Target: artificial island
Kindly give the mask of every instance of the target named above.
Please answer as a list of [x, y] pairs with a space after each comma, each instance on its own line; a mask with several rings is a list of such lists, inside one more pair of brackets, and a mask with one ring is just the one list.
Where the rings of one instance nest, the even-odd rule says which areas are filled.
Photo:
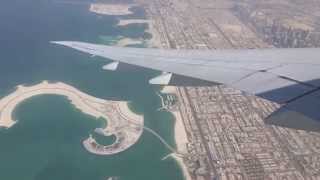
[[[176, 116], [175, 135], [179, 130], [188, 136], [176, 136], [177, 149], [183, 148], [188, 155], [183, 156], [182, 165], [186, 178], [199, 180], [220, 179], [226, 180], [243, 179], [320, 179], [320, 133], [304, 131], [268, 125], [264, 123], [263, 119], [276, 109], [278, 105], [265, 100], [242, 92], [226, 86], [215, 86], [185, 87], [181, 86], [170, 89], [167, 93], [175, 95], [176, 99], [175, 105], [169, 106], [165, 97], [161, 109], [170, 110]], [[148, 31], [152, 36], [149, 46], [166, 49], [239, 49], [266, 48], [275, 47], [279, 48], [312, 47], [319, 47], [320, 40], [319, 25], [319, 6], [315, 0], [297, 1], [277, 0], [265, 1], [243, 0], [244, 1], [225, 0], [134, 0], [133, 2], [144, 8], [146, 13], [146, 18], [138, 21], [130, 19], [126, 20], [120, 19], [119, 26], [126, 26], [129, 22], [136, 23], [148, 22]], [[101, 10], [99, 14], [106, 14]], [[184, 170], [183, 166], [187, 166], [187, 170]]]
[[10, 128], [18, 121], [13, 118], [13, 113], [16, 107], [22, 102], [32, 97], [40, 95], [61, 95], [67, 97], [73, 105], [84, 113], [97, 118], [104, 118], [107, 122], [107, 126], [104, 128], [96, 128], [95, 132], [104, 136], [115, 136], [116, 140], [110, 145], [101, 145], [91, 136], [83, 142], [85, 149], [92, 153], [100, 155], [112, 155], [123, 151], [129, 148], [136, 143], [142, 134], [144, 121], [143, 116], [135, 114], [128, 108], [128, 103], [125, 101], [113, 101], [97, 98], [89, 95], [71, 86], [61, 82], [51, 83], [44, 81], [43, 82], [32, 86], [25, 86], [19, 85], [15, 91], [8, 95], [0, 99], [0, 127]]

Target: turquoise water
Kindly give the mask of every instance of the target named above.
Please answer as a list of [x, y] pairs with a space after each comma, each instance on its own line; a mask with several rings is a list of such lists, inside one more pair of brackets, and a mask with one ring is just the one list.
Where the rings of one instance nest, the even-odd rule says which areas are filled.
[[[14, 90], [15, 86], [19, 84], [34, 84], [45, 80], [65, 82], [89, 94], [100, 98], [111, 99], [118, 99], [130, 101], [133, 109], [145, 115], [145, 124], [159, 133], [170, 143], [174, 145], [173, 134], [173, 125], [174, 121], [170, 113], [156, 111], [161, 102], [155, 93], [159, 88], [148, 84], [148, 79], [154, 77], [159, 72], [128, 66], [121, 66], [119, 71], [114, 72], [104, 71], [101, 68], [105, 63], [97, 57], [92, 58], [79, 52], [47, 43], [53, 40], [75, 40], [93, 42], [101, 41], [100, 37], [104, 36], [115, 37], [119, 36], [132, 37], [144, 37], [144, 26], [116, 27], [117, 17], [107, 16], [100, 16], [89, 12], [87, 4], [71, 4], [55, 3], [55, 1], [31, 0], [20, 1], [16, 0], [6, 0], [1, 2], [0, 15], [0, 96], [3, 96]], [[97, 120], [84, 114], [76, 109], [62, 96], [45, 95], [32, 98], [20, 104], [15, 111], [15, 116], [18, 121], [16, 125], [9, 129], [0, 129], [0, 180], [73, 180], [100, 180], [112, 176], [120, 177], [121, 180], [183, 180], [181, 171], [174, 160], [160, 160], [170, 152], [161, 144], [159, 140], [146, 131], [136, 144], [126, 151], [112, 156], [98, 156], [88, 153], [82, 146], [82, 140], [87, 138], [94, 129], [104, 125], [103, 120]], [[143, 16], [141, 9], [137, 9], [135, 16]], [[109, 143], [113, 139], [104, 139], [100, 137], [102, 142]]]

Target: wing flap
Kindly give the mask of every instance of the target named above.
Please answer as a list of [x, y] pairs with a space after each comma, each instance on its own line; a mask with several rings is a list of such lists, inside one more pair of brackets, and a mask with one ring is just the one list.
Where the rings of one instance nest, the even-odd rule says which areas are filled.
[[291, 128], [310, 131], [320, 131], [320, 90], [319, 90], [304, 96], [294, 101], [289, 103], [273, 113], [267, 118], [265, 122], [269, 124], [281, 126]]
[[272, 73], [292, 79], [297, 80], [295, 81], [303, 82], [306, 84], [308, 84], [315, 87], [319, 87], [320, 85], [320, 79], [319, 81], [320, 73], [320, 65], [314, 64], [288, 64], [269, 70], [270, 73]]
[[306, 93], [314, 89], [315, 88], [284, 78], [282, 78], [276, 75], [265, 72], [257, 72], [239, 81], [235, 82], [232, 86], [243, 91], [248, 92], [269, 100], [276, 102], [280, 104], [284, 103], [296, 97]]

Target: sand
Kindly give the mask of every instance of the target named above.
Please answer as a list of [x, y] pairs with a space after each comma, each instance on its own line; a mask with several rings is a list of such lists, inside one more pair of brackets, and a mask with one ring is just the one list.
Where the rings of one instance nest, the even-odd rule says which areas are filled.
[[185, 180], [192, 180], [192, 177], [191, 177], [187, 167], [184, 162], [182, 158], [174, 154], [172, 154], [172, 158], [175, 159], [176, 162], [178, 163], [182, 170]]
[[172, 94], [176, 94], [177, 93], [176, 88], [175, 86], [164, 86], [161, 91], [161, 93]]
[[119, 40], [116, 44], [116, 46], [119, 46], [124, 47], [130, 45], [142, 44], [143, 42], [143, 40], [136, 39], [130, 38], [123, 38]]
[[188, 140], [187, 136], [183, 122], [181, 115], [179, 111], [172, 111], [172, 112], [175, 117], [175, 124], [174, 129], [175, 133], [175, 140], [178, 152], [185, 154], [187, 153], [187, 146]]
[[[143, 19], [120, 19], [119, 24], [118, 22], [117, 26], [125, 26], [130, 24], [141, 23], [146, 23], [148, 24], [148, 28], [146, 31], [146, 32], [151, 34], [152, 35], [151, 39], [147, 41], [147, 46], [150, 47], [157, 48], [161, 48], [162, 46], [160, 38], [158, 34], [157, 29], [155, 29], [153, 23], [155, 23], [151, 20]], [[126, 38], [123, 38], [125, 39], [121, 39], [117, 44], [119, 46], [124, 46], [134, 44], [142, 43], [144, 41], [142, 40]]]
[[152, 36], [153, 37], [149, 40], [148, 45], [149, 47], [158, 48], [162, 48], [163, 46], [161, 41], [159, 32], [158, 31], [155, 27], [154, 24], [155, 22], [152, 20], [148, 20], [150, 21], [148, 25], [149, 28], [145, 31], [151, 34]]
[[[95, 129], [107, 136], [112, 135], [116, 135], [116, 142], [109, 146], [107, 150], [97, 151], [96, 146], [91, 146], [90, 142], [95, 141], [91, 137], [83, 141], [86, 149], [90, 152], [102, 155], [110, 155], [121, 152], [129, 148], [138, 141], [143, 132], [143, 125], [144, 123], [143, 116], [135, 114], [130, 110], [126, 101], [111, 101], [94, 97], [84, 93], [69, 85], [60, 82], [54, 83], [48, 83], [46, 80], [41, 83], [28, 87], [20, 85], [14, 92], [0, 99], [0, 127], [10, 128], [17, 122], [13, 117], [13, 112], [17, 105], [29, 98], [40, 95], [49, 94], [66, 96], [73, 105], [84, 113], [92, 116], [96, 118], [104, 118], [107, 122], [108, 125], [104, 129], [100, 128]], [[99, 145], [100, 148], [106, 148], [103, 146]]]
[[95, 3], [91, 3], [90, 6], [89, 10], [92, 12], [103, 15], [129, 15], [134, 13], [130, 10], [130, 8], [136, 6], [133, 4], [113, 4]]
[[150, 20], [142, 19], [120, 19], [119, 23], [116, 25], [121, 26], [125, 26], [131, 24], [142, 24], [146, 23], [149, 24], [150, 22]]
[[131, 117], [132, 115], [134, 119], [138, 119], [138, 121], [141, 121], [141, 117], [133, 113], [129, 110], [127, 106], [127, 102], [123, 101], [109, 101], [91, 96], [80, 91], [73, 87], [66, 84], [60, 82], [54, 83], [48, 83], [47, 81], [43, 81], [42, 83], [28, 87], [26, 86], [18, 85], [16, 91], [0, 99], [0, 126], [9, 128], [17, 122], [13, 119], [12, 114], [16, 106], [21, 103], [21, 102], [34, 96], [48, 94], [59, 95], [66, 96], [76, 108], [80, 110], [84, 113], [92, 116], [96, 118], [101, 117], [107, 119], [109, 118], [103, 113], [104, 109], [104, 104], [116, 103], [123, 113]]
[[94, 101], [98, 103], [104, 103], [106, 100], [96, 98], [89, 95], [85, 94], [70, 86], [66, 84], [62, 83], [54, 83], [50, 84], [46, 81], [41, 83], [33, 86], [27, 87], [21, 85], [17, 86], [17, 90], [7, 96], [3, 97], [0, 101], [0, 126], [9, 128], [17, 122], [13, 118], [12, 114], [16, 106], [25, 100], [34, 96], [46, 94], [62, 95], [67, 97], [75, 107], [79, 109], [83, 112], [92, 116], [97, 117], [95, 118], [103, 117], [102, 113], [91, 107], [82, 100], [84, 98]]
[[121, 19], [117, 25], [120, 26], [125, 26], [130, 24], [139, 23], [147, 23], [148, 25], [148, 30], [147, 28], [146, 32], [151, 34], [152, 36], [152, 38], [146, 43], [148, 43], [148, 47], [159, 48], [163, 47], [162, 46], [162, 45], [159, 34], [156, 28], [155, 29], [153, 24], [155, 23], [155, 22], [151, 20], [141, 19]]
[[[174, 115], [175, 119], [175, 123], [174, 128], [175, 134], [175, 140], [177, 147], [178, 152], [180, 152], [184, 154], [187, 153], [186, 145], [188, 142], [188, 140], [185, 128], [182, 117], [180, 113], [180, 111], [176, 110], [172, 111], [169, 111]], [[172, 94], [177, 94], [176, 87], [174, 86], [165, 86], [161, 91], [161, 93]]]
[[[175, 124], [174, 128], [175, 132], [175, 141], [179, 152], [185, 153], [187, 152], [186, 145], [188, 142], [188, 140], [185, 128], [182, 117], [179, 110], [174, 110], [170, 111], [174, 116], [175, 118]], [[177, 94], [176, 87], [174, 86], [165, 86], [161, 91], [161, 93], [173, 94]]]
[[[175, 140], [177, 147], [178, 152], [187, 153], [186, 144], [188, 143], [188, 139], [180, 112], [178, 111], [171, 111], [175, 117], [175, 125], [174, 130]], [[149, 40], [148, 45], [150, 47], [154, 47], [159, 48], [163, 47], [160, 38], [159, 34], [157, 30], [153, 25], [155, 22], [151, 20], [137, 19], [131, 19], [123, 20], [123, 19], [119, 21], [118, 26], [124, 26], [129, 24], [138, 23], [148, 23], [149, 28], [145, 31], [152, 34], [152, 38]], [[92, 4], [90, 8], [91, 11], [97, 13], [101, 14], [114, 15], [122, 15], [131, 14], [129, 5], [123, 5], [119, 6], [115, 5], [97, 4]], [[187, 180], [191, 180], [192, 179], [190, 175], [186, 165], [181, 157], [175, 155], [173, 156], [181, 167], [184, 175]], [[124, 46], [132, 44], [138, 44], [142, 42], [140, 41], [127, 38], [124, 38], [117, 43], [118, 46]], [[172, 86], [166, 86], [162, 91], [162, 93], [171, 93], [176, 94], [176, 88]]]
[[[169, 111], [174, 115], [175, 119], [174, 132], [175, 143], [176, 142], [177, 151], [182, 154], [186, 154], [187, 152], [187, 147], [188, 139], [187, 135], [183, 121], [180, 111], [176, 110], [171, 110], [173, 111]], [[172, 155], [172, 156], [177, 162], [181, 168], [183, 172], [184, 176], [186, 180], [190, 180], [192, 179], [189, 172], [187, 167], [183, 160], [183, 158], [175, 154]], [[161, 93], [164, 93], [177, 94], [177, 91], [175, 86], [165, 86], [161, 91]]]

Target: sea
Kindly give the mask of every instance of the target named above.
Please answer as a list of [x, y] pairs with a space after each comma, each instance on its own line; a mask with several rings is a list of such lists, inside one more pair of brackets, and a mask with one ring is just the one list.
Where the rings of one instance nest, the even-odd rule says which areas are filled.
[[[134, 15], [116, 16], [99, 15], [88, 11], [90, 1], [76, 0], [1, 0], [0, 5], [0, 97], [6, 96], [20, 84], [31, 85], [46, 80], [53, 82], [59, 81], [69, 84], [82, 91], [95, 97], [113, 100], [124, 100], [130, 102], [130, 108], [137, 113], [144, 115], [145, 125], [158, 133], [171, 145], [175, 147], [174, 136], [174, 118], [171, 113], [157, 110], [161, 105], [160, 99], [156, 94], [160, 89], [160, 87], [147, 84], [149, 79], [159, 74], [159, 72], [127, 65], [121, 65], [118, 71], [106, 71], [101, 68], [107, 62], [98, 57], [93, 57], [71, 49], [48, 43], [51, 41], [70, 40], [109, 44], [121, 37], [136, 38], [147, 38], [151, 36], [145, 32], [147, 26], [142, 24], [133, 24], [123, 27], [115, 26], [120, 18], [143, 18], [145, 14], [143, 9], [138, 7], [133, 9]], [[137, 143], [125, 151], [111, 156], [101, 156], [92, 154], [85, 150], [81, 142], [93, 134], [100, 144], [109, 144], [114, 141], [114, 137], [101, 137], [94, 133], [94, 129], [108, 125], [101, 119], [96, 119], [83, 113], [70, 104], [66, 97], [54, 95], [41, 95], [29, 99], [21, 103], [14, 111], [14, 116], [18, 122], [10, 129], [0, 128], [0, 180], [106, 180], [111, 177], [118, 180], [184, 180], [182, 172], [176, 161], [170, 158], [162, 160], [167, 154], [171, 153], [157, 138], [148, 132], [144, 132]]]

